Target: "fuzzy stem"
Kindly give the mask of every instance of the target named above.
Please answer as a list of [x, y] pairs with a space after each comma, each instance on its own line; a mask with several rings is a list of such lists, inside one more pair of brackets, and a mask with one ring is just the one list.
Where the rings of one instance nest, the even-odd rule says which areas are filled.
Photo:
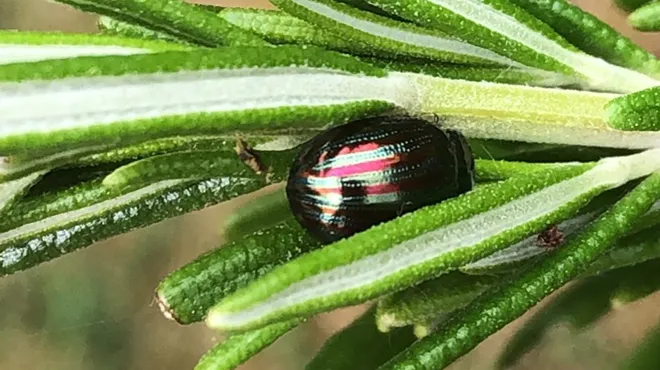
[[471, 137], [533, 142], [637, 149], [660, 147], [660, 132], [621, 131], [610, 127], [605, 120], [605, 105], [619, 95], [599, 93], [499, 84], [494, 83], [453, 80], [420, 75], [407, 75], [417, 83], [419, 98], [419, 104], [411, 109], [421, 114], [437, 114], [441, 116], [441, 123], [443, 127], [456, 129]]

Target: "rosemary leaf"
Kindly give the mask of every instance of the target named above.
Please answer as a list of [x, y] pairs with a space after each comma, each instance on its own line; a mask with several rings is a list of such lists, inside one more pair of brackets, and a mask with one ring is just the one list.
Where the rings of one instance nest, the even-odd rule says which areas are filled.
[[562, 167], [549, 171], [534, 172], [523, 178], [515, 178], [496, 184], [479, 187], [471, 192], [431, 207], [425, 208], [377, 226], [302, 257], [281, 267], [228, 297], [210, 311], [207, 322], [210, 327], [227, 330], [240, 330], [259, 327], [271, 322], [298, 316], [304, 316], [337, 307], [358, 303], [388, 293], [403, 289], [410, 285], [433, 277], [489, 255], [559, 221], [569, 218], [598, 194], [660, 169], [660, 157], [657, 150], [651, 150], [638, 155], [606, 159], [587, 171], [585, 166]]
[[453, 316], [433, 334], [420, 340], [385, 365], [379, 370], [410, 369], [440, 369], [444, 368], [476, 346], [481, 341], [519, 316], [549, 294], [580, 274], [600, 255], [606, 251], [619, 238], [634, 225], [636, 219], [645, 213], [660, 197], [660, 174], [654, 174], [645, 180], [612, 208], [573, 239], [564, 247], [538, 265], [505, 284], [494, 292], [480, 297], [464, 310]]

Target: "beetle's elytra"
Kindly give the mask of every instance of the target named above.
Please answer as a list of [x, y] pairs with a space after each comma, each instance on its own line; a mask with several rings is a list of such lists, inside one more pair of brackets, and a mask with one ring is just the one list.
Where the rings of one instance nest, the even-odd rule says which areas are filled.
[[407, 117], [371, 117], [329, 129], [304, 144], [300, 150], [290, 171], [286, 190], [291, 208], [296, 218], [312, 235], [326, 243], [332, 242], [369, 228], [374, 225], [394, 218], [404, 213], [454, 197], [471, 189], [474, 183], [474, 162], [470, 148], [462, 135], [453, 131], [443, 130], [422, 119]]

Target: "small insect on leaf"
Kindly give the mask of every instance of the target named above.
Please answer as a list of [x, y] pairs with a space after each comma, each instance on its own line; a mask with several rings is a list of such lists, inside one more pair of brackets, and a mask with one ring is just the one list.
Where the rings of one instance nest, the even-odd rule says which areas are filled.
[[372, 117], [333, 128], [317, 136], [302, 147], [291, 169], [287, 185], [287, 193], [291, 207], [298, 221], [311, 233], [323, 242], [330, 243], [406, 213], [464, 193], [472, 189], [474, 182], [474, 161], [469, 147], [462, 135], [457, 132], [443, 130], [423, 119], [407, 117]]
[[556, 225], [551, 226], [539, 234], [537, 238], [537, 245], [543, 248], [554, 249], [560, 246], [564, 241], [564, 234], [560, 231]]

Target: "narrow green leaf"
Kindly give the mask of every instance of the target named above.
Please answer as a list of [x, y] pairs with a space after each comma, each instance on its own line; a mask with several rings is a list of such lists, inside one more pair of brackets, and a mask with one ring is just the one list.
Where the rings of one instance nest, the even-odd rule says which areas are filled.
[[280, 265], [320, 246], [320, 244], [313, 239], [293, 220], [288, 221], [268, 229], [259, 231], [200, 256], [194, 261], [180, 268], [169, 275], [159, 284], [156, 290], [157, 301], [165, 316], [182, 324], [189, 324], [203, 320], [208, 310], [226, 296], [272, 270], [275, 266]]
[[[632, 188], [629, 184], [619, 188], [608, 191], [600, 195], [580, 210], [578, 215], [574, 217], [555, 224], [539, 233], [522, 240], [506, 248], [474, 262], [462, 266], [458, 269], [464, 273], [476, 275], [490, 275], [509, 274], [529, 265], [544, 255], [562, 247], [566, 240], [579, 231], [587, 224], [592, 221], [617, 201]], [[643, 217], [651, 217], [654, 215], [650, 212]], [[653, 209], [658, 208], [654, 205]]]
[[612, 303], [615, 307], [620, 306], [640, 300], [660, 290], [660, 276], [656, 273], [660, 267], [660, 261], [656, 259], [616, 271], [620, 272], [614, 282], [615, 288], [612, 295]]
[[609, 248], [660, 198], [660, 174], [654, 174], [645, 180], [607, 212], [566, 245], [544, 261], [494, 292], [480, 297], [468, 307], [450, 318], [436, 333], [420, 340], [385, 365], [379, 370], [398, 369], [442, 369], [472, 349], [480, 342], [521, 315], [546, 296], [583, 272], [595, 259]]
[[[341, 51], [356, 55], [366, 55], [379, 54], [375, 51], [372, 43], [364, 44], [345, 39], [332, 32], [309, 23], [279, 11], [236, 8], [229, 8], [221, 11], [220, 16], [229, 22], [237, 26], [256, 33], [270, 42], [278, 44], [306, 44], [319, 46], [328, 49]], [[513, 69], [509, 67], [492, 67], [446, 64], [442, 65], [437, 63], [429, 64], [427, 60], [411, 61], [407, 62], [373, 58], [360, 58], [383, 69], [394, 71], [421, 73], [455, 79], [464, 79], [476, 81], [490, 81], [502, 83], [528, 84], [542, 86], [561, 86], [578, 84], [578, 80], [561, 74], [528, 68], [522, 69]], [[395, 53], [402, 53], [398, 47]]]
[[413, 343], [415, 339], [410, 328], [395, 329], [389, 333], [381, 333], [375, 325], [374, 314], [375, 309], [370, 309], [350, 325], [327, 340], [319, 352], [305, 367], [305, 370], [340, 370], [349, 369], [374, 370], [398, 353]]
[[[527, 259], [524, 264], [519, 264], [516, 268], [494, 276], [486, 275], [466, 275], [459, 272], [451, 272], [380, 300], [376, 316], [380, 331], [387, 331], [394, 327], [400, 327], [423, 322], [431, 324], [419, 324], [420, 328], [432, 329], [439, 324], [437, 318], [447, 318], [458, 309], [465, 307], [483, 292], [490, 291], [508, 276], [524, 268], [531, 268], [535, 262]], [[637, 266], [647, 261], [660, 259], [660, 230], [655, 227], [628, 236], [617, 243], [614, 248], [598, 258], [581, 276], [587, 278], [601, 275], [613, 270], [629, 271], [624, 267]], [[646, 279], [649, 284], [639, 282], [640, 279], [625, 279], [611, 278], [604, 284], [609, 287], [613, 300], [619, 294], [622, 302], [629, 302], [657, 289], [656, 278]], [[573, 309], [566, 309], [567, 314]], [[624, 272], [615, 276], [628, 274]]]
[[0, 30], [0, 64], [31, 62], [51, 59], [70, 58], [83, 56], [128, 55], [173, 50], [187, 50], [186, 46], [163, 41], [156, 41], [112, 36], [83, 34], [69, 34], [53, 32], [22, 32]]
[[407, 326], [417, 322], [432, 321], [439, 317], [452, 313], [456, 310], [465, 307], [475, 298], [485, 291], [493, 288], [501, 278], [488, 276], [473, 276], [464, 274], [460, 272], [451, 272], [438, 278], [430, 280], [380, 300], [377, 307], [376, 318], [379, 331], [388, 332], [394, 328]]
[[[225, 136], [189, 136], [187, 137], [172, 137], [147, 141], [142, 143], [126, 146], [101, 145], [57, 152], [52, 154], [39, 157], [32, 152], [6, 157], [4, 162], [0, 163], [0, 182], [8, 181], [38, 171], [52, 169], [58, 167], [86, 167], [140, 159], [151, 156], [181, 151], [194, 150], [204, 151], [225, 149], [232, 151], [236, 144], [236, 138]], [[249, 142], [255, 144], [271, 142], [278, 137], [266, 136], [249, 136]]]
[[612, 27], [576, 6], [565, 0], [510, 0], [549, 25], [558, 33], [580, 49], [592, 55], [602, 58], [611, 63], [652, 75], [660, 78], [660, 61], [651, 53], [622, 35]]
[[536, 171], [550, 170], [556, 168], [564, 166], [580, 166], [585, 164], [577, 162], [571, 163], [536, 163], [516, 162], [500, 160], [493, 160], [475, 159], [476, 181], [481, 182], [496, 181], [518, 176], [524, 176]]
[[133, 24], [129, 23], [105, 16], [100, 16], [98, 23], [99, 30], [105, 35], [109, 35], [150, 40], [161, 40], [170, 42], [187, 44], [186, 42], [178, 38], [163, 32], [157, 31]]
[[448, 37], [443, 33], [377, 15], [373, 13], [360, 10], [339, 2], [324, 0], [273, 0], [273, 4], [285, 11], [310, 23], [328, 30], [353, 43], [359, 44], [361, 48], [371, 48], [371, 55], [390, 56], [406, 56], [426, 58], [442, 61], [465, 64], [499, 64], [516, 67], [524, 67], [524, 65], [484, 48], [472, 45], [452, 37]]
[[[122, 162], [128, 160], [136, 160], [158, 155], [176, 152], [189, 151], [230, 150], [236, 146], [236, 137], [230, 136], [176, 136], [167, 138], [153, 140], [133, 145], [107, 150], [94, 154], [82, 157], [74, 162], [76, 166], [92, 166], [107, 163], [111, 163]], [[265, 136], [250, 136], [249, 141], [256, 144], [273, 140], [273, 137]]]
[[[258, 48], [243, 47], [116, 57], [86, 58], [0, 66], [0, 108], [3, 112], [0, 122], [0, 150], [5, 154], [21, 153], [39, 155], [39, 150], [61, 151], [96, 145], [125, 145], [164, 137], [214, 135], [255, 130], [290, 131], [296, 124], [318, 129], [328, 125], [389, 110], [395, 102], [405, 104], [414, 96], [407, 80], [398, 77], [386, 78], [385, 72], [347, 56], [317, 49], [296, 47]], [[43, 107], [34, 111], [33, 106]]]
[[[598, 274], [619, 268], [636, 265], [648, 261], [660, 258], [660, 230], [657, 226], [658, 220], [655, 225], [630, 235], [623, 239], [618, 243], [616, 247], [601, 256], [593, 263], [589, 267], [585, 275], [589, 276]], [[657, 209], [660, 205], [657, 204], [653, 207]]]
[[121, 195], [120, 191], [112, 191], [100, 185], [100, 179], [94, 179], [57, 191], [49, 191], [37, 196], [29, 197], [19, 200], [14, 206], [7, 210], [7, 217], [0, 218], [0, 231], [4, 232], [18, 227], [22, 225], [27, 224], [62, 213], [86, 207], [95, 203], [104, 201]]
[[629, 92], [660, 85], [660, 81], [631, 70], [610, 64], [600, 59], [579, 51], [544, 23], [522, 9], [505, 0], [483, 0], [465, 1], [443, 0], [411, 0], [394, 2], [381, 0], [369, 0], [369, 3], [376, 5], [387, 11], [419, 24], [454, 35], [531, 67], [557, 72], [581, 78], [585, 88], [604, 91]]
[[595, 196], [608, 189], [616, 187], [660, 169], [660, 158], [658, 149], [636, 155], [604, 160], [590, 170], [584, 171], [591, 166], [574, 166], [546, 171], [534, 172], [523, 178], [513, 178], [504, 182], [482, 186], [471, 192], [431, 207], [427, 207], [330, 245], [282, 266], [245, 288], [230, 296], [210, 311], [207, 322], [210, 327], [228, 330], [252, 328], [294, 316], [304, 316], [336, 307], [358, 303], [381, 295], [399, 290], [489, 255], [553, 224], [572, 216]]
[[612, 100], [606, 106], [606, 119], [609, 125], [619, 130], [642, 131], [660, 131], [660, 87], [645, 90], [623, 96]]
[[204, 178], [224, 176], [229, 176], [245, 178], [257, 178], [256, 173], [243, 163], [234, 151], [188, 151], [159, 155], [132, 162], [127, 165], [120, 167], [104, 178], [103, 185], [110, 188], [140, 187], [148, 184], [171, 179], [189, 178]]
[[652, 32], [660, 32], [660, 1], [656, 0], [634, 11], [628, 18], [628, 22], [635, 28], [641, 31]]
[[578, 85], [578, 79], [556, 73], [530, 68], [521, 69], [506, 67], [463, 65], [455, 64], [429, 63], [423, 60], [414, 60], [406, 61], [364, 57], [360, 57], [359, 59], [381, 68], [389, 71], [406, 72], [410, 72], [452, 79], [464, 80], [480, 82], [485, 81], [506, 84], [514, 84], [549, 87], [556, 86], [569, 86]]
[[337, 0], [343, 3], [350, 5], [350, 6], [361, 10], [370, 12], [381, 16], [390, 17], [403, 21], [403, 20], [393, 15], [388, 13], [377, 7], [370, 4], [364, 0]]
[[[0, 275], [10, 274], [36, 265], [89, 245], [97, 241], [211, 205], [257, 189], [263, 186], [262, 182], [246, 179], [221, 178], [198, 181], [183, 179], [162, 181], [103, 201], [92, 199], [97, 192], [105, 193], [97, 187], [86, 188], [87, 194], [69, 194], [70, 201], [80, 200], [90, 204], [79, 208], [76, 203], [62, 203], [58, 196], [54, 196], [55, 208], [68, 207], [68, 210], [18, 226], [0, 233]], [[51, 213], [48, 203], [40, 208], [42, 212]]]
[[6, 157], [2, 157], [0, 164], [0, 183], [20, 178], [36, 172], [48, 170], [71, 163], [75, 163], [77, 159], [107, 150], [112, 147], [105, 145], [94, 145], [96, 146], [84, 147], [48, 154], [44, 154], [40, 156], [38, 151], [27, 154], [27, 157], [20, 155], [14, 155]]
[[219, 16], [235, 26], [254, 33], [274, 44], [284, 44], [315, 45], [326, 49], [346, 52], [350, 54], [369, 55], [373, 54], [373, 48], [349, 41], [336, 34], [323, 29], [281, 11], [256, 9], [236, 8], [228, 8], [220, 12]]
[[19, 179], [5, 183], [0, 184], [0, 213], [7, 215], [6, 214], [7, 210], [14, 206], [15, 202], [23, 196], [33, 184], [35, 184], [42, 176], [45, 172], [37, 172]]
[[[507, 248], [492, 254], [487, 257], [460, 267], [459, 270], [465, 273], [474, 275], [497, 274], [514, 271], [522, 265], [526, 265], [539, 256], [550, 253], [555, 248], [561, 247], [561, 245], [551, 246], [542, 245], [539, 239], [539, 234], [535, 234]], [[552, 226], [562, 235], [562, 239], [569, 237], [597, 217], [605, 209], [600, 209], [596, 211], [582, 212], [576, 217], [564, 221]]]
[[[106, 35], [114, 35], [132, 38], [135, 38], [151, 40], [162, 40], [172, 42], [189, 44], [186, 42], [176, 37], [163, 32], [143, 27], [139, 25], [104, 16], [99, 16], [98, 26], [101, 32]], [[220, 12], [224, 8], [213, 5], [205, 5], [193, 3], [193, 5], [204, 10], [216, 13]]]
[[225, 219], [224, 224], [224, 236], [229, 240], [235, 240], [242, 236], [260, 229], [269, 227], [280, 222], [288, 217], [292, 215], [289, 205], [284, 186], [278, 185], [277, 189], [269, 193], [250, 201]]
[[119, 20], [138, 25], [157, 31], [163, 32], [184, 40], [206, 46], [239, 45], [265, 45], [265, 41], [255, 35], [237, 28], [217, 17], [215, 13], [180, 0], [152, 0], [146, 1], [124, 0], [56, 0], [62, 3], [68, 4], [81, 10], [111, 17]]
[[300, 320], [292, 320], [286, 322], [278, 323], [256, 330], [240, 334], [233, 335], [210, 350], [203, 356], [193, 370], [232, 370], [274, 342], [282, 336], [299, 325]]

